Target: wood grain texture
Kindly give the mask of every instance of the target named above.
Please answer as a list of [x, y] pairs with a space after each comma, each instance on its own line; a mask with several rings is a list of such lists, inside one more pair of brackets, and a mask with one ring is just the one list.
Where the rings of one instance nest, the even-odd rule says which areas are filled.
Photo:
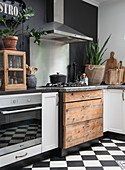
[[103, 99], [97, 99], [99, 100], [94, 100], [78, 102], [70, 103], [64, 103], [63, 108], [64, 112], [63, 110], [63, 125], [68, 125], [70, 124], [82, 122], [88, 120], [99, 118], [103, 116]]
[[103, 98], [103, 91], [102, 90], [99, 90], [95, 91], [90, 91], [76, 92], [72, 92], [64, 93], [63, 96], [63, 102], [69, 102], [80, 101], [84, 100], [82, 101], [87, 100], [96, 99]]
[[103, 136], [103, 118], [99, 118], [99, 119], [92, 120], [83, 122], [81, 123], [65, 126], [64, 127], [64, 133], [63, 144], [63, 148], [66, 149], [73, 146], [80, 144], [84, 142], [86, 142], [90, 140], [95, 139], [99, 137]]

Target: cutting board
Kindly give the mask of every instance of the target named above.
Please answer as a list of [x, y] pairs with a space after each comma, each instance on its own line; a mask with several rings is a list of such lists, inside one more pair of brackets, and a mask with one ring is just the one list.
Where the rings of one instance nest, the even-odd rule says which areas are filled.
[[105, 77], [105, 82], [107, 85], [109, 81], [107, 80], [109, 79], [108, 76], [108, 70], [111, 69], [116, 69], [117, 67], [117, 61], [114, 57], [115, 53], [113, 52], [111, 52], [110, 55], [110, 59], [107, 60], [106, 68]]

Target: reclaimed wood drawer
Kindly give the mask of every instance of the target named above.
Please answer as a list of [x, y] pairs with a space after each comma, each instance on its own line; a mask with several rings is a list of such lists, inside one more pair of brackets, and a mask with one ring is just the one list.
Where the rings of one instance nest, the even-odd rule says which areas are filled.
[[99, 119], [92, 120], [83, 122], [81, 123], [65, 126], [64, 127], [64, 132], [63, 145], [63, 149], [66, 149], [73, 146], [80, 144], [84, 142], [91, 141], [89, 140], [95, 139], [99, 137], [103, 136], [103, 118], [99, 118]]
[[84, 121], [98, 118], [103, 117], [103, 99], [99, 99], [95, 100], [91, 100], [79, 102], [69, 103], [64, 103], [63, 106], [63, 123], [64, 127], [66, 125], [82, 122]]
[[98, 90], [96, 91], [86, 91], [82, 92], [84, 91], [80, 92], [73, 92], [63, 93], [63, 102], [72, 102], [76, 101], [87, 100], [96, 99], [103, 98], [103, 91], [102, 90]]

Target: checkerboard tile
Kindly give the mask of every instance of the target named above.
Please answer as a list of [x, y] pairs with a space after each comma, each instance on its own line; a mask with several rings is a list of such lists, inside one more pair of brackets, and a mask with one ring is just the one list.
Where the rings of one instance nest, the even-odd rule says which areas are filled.
[[93, 146], [89, 148], [87, 148], [87, 150], [80, 151], [62, 158], [56, 157], [51, 158], [43, 161], [41, 161], [30, 166], [23, 168], [23, 170], [121, 170], [120, 163], [118, 162], [125, 162], [125, 142], [122, 141], [105, 138], [105, 139], [100, 140], [99, 145]]
[[31, 123], [32, 124], [25, 125], [21, 125], [11, 128], [7, 128], [3, 130], [0, 130], [0, 148], [4, 147], [2, 146], [6, 147], [14, 144], [20, 143], [26, 141], [32, 137], [32, 139], [35, 139], [40, 136], [41, 132], [41, 126], [39, 124]]

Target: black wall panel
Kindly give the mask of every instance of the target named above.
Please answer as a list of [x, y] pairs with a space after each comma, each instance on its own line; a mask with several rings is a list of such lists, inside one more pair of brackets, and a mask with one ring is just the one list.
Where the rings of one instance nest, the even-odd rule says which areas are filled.
[[[97, 22], [98, 12], [98, 8], [95, 7], [89, 4], [84, 2], [81, 0], [65, 0], [65, 24], [74, 28], [80, 32], [89, 36], [93, 37], [95, 42], [97, 39]], [[24, 27], [25, 26], [28, 24], [32, 29], [32, 27], [37, 28], [44, 26], [43, 25], [46, 21], [46, 0], [24, 0], [24, 3], [25, 1], [27, 7], [30, 6], [35, 9], [35, 16], [31, 18], [28, 22], [24, 23]], [[86, 53], [85, 49], [86, 43], [75, 43], [71, 45], [70, 46], [70, 63], [73, 64], [73, 62], [76, 62], [77, 66], [77, 72], [79, 71], [83, 72], [83, 67], [87, 62], [86, 56], [85, 53]], [[27, 63], [29, 63], [30, 54], [29, 53], [30, 49], [29, 48], [29, 37], [27, 36], [20, 36], [19, 39], [17, 48], [18, 50], [22, 50], [27, 52]], [[0, 49], [3, 48], [2, 42], [0, 39]], [[3, 27], [1, 23], [0, 24], [0, 29]], [[19, 28], [21, 26], [20, 24]]]
[[[93, 37], [93, 38], [96, 43], [97, 39], [97, 35], [98, 29], [97, 31], [98, 23], [98, 8], [80, 0], [65, 0], [65, 24], [71, 27], [88, 36]], [[86, 47], [88, 43], [75, 43], [70, 45], [70, 62], [71, 66], [74, 62], [77, 64], [77, 74], [80, 70], [81, 73], [82, 71], [83, 73], [85, 64], [88, 62], [86, 56]]]

